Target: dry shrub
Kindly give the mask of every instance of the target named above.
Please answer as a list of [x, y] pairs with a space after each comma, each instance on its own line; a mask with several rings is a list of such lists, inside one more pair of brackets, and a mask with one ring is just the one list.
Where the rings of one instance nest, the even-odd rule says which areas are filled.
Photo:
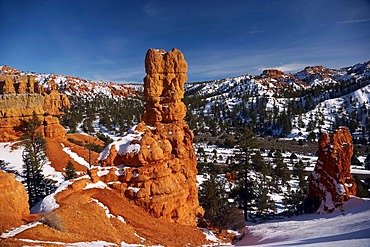
[[63, 231], [62, 222], [62, 220], [58, 214], [54, 212], [50, 212], [45, 214], [44, 214], [41, 220], [42, 223], [46, 225], [59, 231]]

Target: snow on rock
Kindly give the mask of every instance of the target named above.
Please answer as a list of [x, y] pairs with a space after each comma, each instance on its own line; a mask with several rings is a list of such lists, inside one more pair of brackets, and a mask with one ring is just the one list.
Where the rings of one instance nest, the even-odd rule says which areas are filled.
[[42, 223], [40, 222], [33, 222], [26, 225], [23, 225], [1, 234], [0, 237], [1, 238], [7, 238], [12, 237], [26, 230], [34, 227]]
[[84, 188], [84, 190], [96, 188], [101, 189], [110, 189], [104, 182], [100, 181], [99, 181], [95, 183], [88, 183]]
[[211, 230], [204, 228], [203, 230], [202, 228], [204, 235], [205, 235], [207, 240], [214, 242], [219, 243], [220, 241]]
[[73, 160], [82, 165], [89, 168], [90, 166], [90, 165], [85, 159], [81, 157], [76, 153], [72, 151], [71, 150], [69, 147], [65, 147], [63, 143], [61, 143], [61, 145], [63, 149], [63, 151], [69, 155]]
[[42, 213], [48, 212], [53, 210], [59, 207], [55, 199], [56, 194], [66, 189], [72, 182], [68, 180], [69, 181], [64, 181], [64, 182], [60, 184], [56, 191], [51, 194], [47, 196], [41, 201], [34, 206], [31, 210], [31, 214]]
[[134, 235], [139, 238], [141, 242], [145, 242], [146, 240], [146, 239], [140, 236], [135, 232]]
[[[101, 152], [99, 156], [99, 161], [104, 160], [109, 156], [111, 148], [114, 145], [119, 155], [123, 155], [125, 154], [135, 152], [133, 153], [138, 154], [140, 150], [140, 146], [139, 141], [140, 141], [143, 134], [143, 132], [135, 131], [137, 124], [130, 129], [126, 135], [121, 138], [110, 144]], [[133, 143], [131, 142], [136, 141]]]
[[89, 202], [93, 202], [97, 203], [100, 207], [104, 209], [107, 217], [110, 218], [116, 218], [122, 222], [122, 223], [126, 224], [126, 222], [123, 217], [119, 215], [117, 216], [114, 215], [110, 213], [110, 211], [108, 207], [98, 200], [94, 198], [91, 198]]
[[128, 187], [127, 190], [131, 190], [135, 192], [133, 193], [138, 193], [140, 190], [140, 188], [134, 187]]

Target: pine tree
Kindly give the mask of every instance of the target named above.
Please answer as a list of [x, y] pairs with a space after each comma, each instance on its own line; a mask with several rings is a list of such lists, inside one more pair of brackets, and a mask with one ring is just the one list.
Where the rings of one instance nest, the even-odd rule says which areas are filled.
[[237, 185], [233, 192], [233, 195], [239, 203], [244, 212], [244, 216], [246, 221], [248, 218], [248, 213], [251, 209], [253, 200], [255, 199], [255, 186], [253, 181], [250, 176], [250, 172], [252, 167], [251, 158], [252, 149], [259, 147], [259, 142], [256, 136], [252, 130], [246, 127], [239, 138], [240, 144], [240, 152], [235, 158], [237, 161], [233, 168], [236, 175], [237, 181]]
[[290, 190], [290, 187], [288, 187], [288, 189], [287, 193], [284, 193], [284, 199], [282, 200], [287, 210], [288, 211], [286, 211], [289, 216], [293, 214], [300, 214], [302, 213], [304, 208], [303, 206], [305, 198], [305, 194], [301, 193], [301, 191]]
[[268, 201], [269, 202], [268, 190], [261, 185], [259, 187], [259, 191], [258, 195], [256, 199], [256, 206], [258, 211], [256, 212], [260, 215], [266, 213], [269, 207]]
[[217, 216], [221, 209], [227, 202], [226, 192], [222, 183], [217, 179], [215, 174], [211, 173], [209, 179], [203, 182], [200, 186], [199, 196], [199, 200], [201, 205], [205, 211], [204, 218], [214, 224], [214, 220]]
[[226, 180], [219, 179], [216, 172], [210, 169], [210, 177], [200, 185], [199, 195], [199, 199], [200, 205], [204, 208], [205, 212], [204, 217], [211, 225], [221, 229], [233, 229], [237, 230], [244, 226], [244, 222], [242, 212], [234, 206], [228, 204], [228, 198], [229, 196], [225, 188], [226, 184]]
[[38, 201], [43, 199], [53, 188], [52, 183], [46, 179], [42, 173], [42, 168], [46, 161], [46, 142], [38, 128], [42, 124], [34, 111], [32, 118], [28, 121], [24, 122], [24, 134], [21, 139], [24, 146], [24, 150], [22, 154], [22, 158], [24, 163], [23, 167], [24, 167], [23, 177], [25, 178], [25, 183], [27, 190], [29, 198], [29, 203], [31, 207], [35, 205]]
[[77, 174], [74, 167], [73, 163], [69, 160], [67, 163], [67, 166], [65, 168], [65, 175], [64, 173], [65, 180], [68, 180], [73, 179], [77, 177]]
[[273, 170], [274, 175], [281, 179], [281, 183], [284, 184], [290, 179], [290, 176], [287, 165], [283, 160], [282, 158], [276, 158], [275, 161], [275, 167]]

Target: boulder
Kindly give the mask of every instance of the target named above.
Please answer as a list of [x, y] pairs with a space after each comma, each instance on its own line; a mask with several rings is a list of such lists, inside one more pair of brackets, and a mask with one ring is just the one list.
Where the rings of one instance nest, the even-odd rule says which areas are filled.
[[25, 188], [21, 183], [16, 180], [14, 174], [7, 173], [0, 170], [0, 233], [23, 224], [23, 218], [29, 215], [28, 195], [27, 194]]
[[311, 198], [317, 198], [320, 205], [318, 209], [318, 213], [331, 212], [337, 207], [341, 206], [343, 202], [349, 199], [351, 195], [356, 195], [356, 184], [350, 172], [351, 158], [353, 154], [353, 147], [352, 137], [347, 127], [340, 127], [331, 135], [324, 133], [322, 134], [319, 140], [318, 160], [314, 170], [311, 174], [310, 179], [308, 196]]

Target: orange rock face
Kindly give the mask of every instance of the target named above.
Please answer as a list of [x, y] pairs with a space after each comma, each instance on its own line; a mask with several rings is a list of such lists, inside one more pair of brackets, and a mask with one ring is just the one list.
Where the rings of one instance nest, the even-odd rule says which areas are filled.
[[351, 158], [353, 154], [353, 144], [351, 135], [346, 127], [340, 127], [331, 137], [326, 133], [322, 134], [319, 141], [318, 160], [315, 168], [310, 177], [309, 192], [309, 196], [318, 198], [320, 202], [320, 206], [318, 212], [332, 211], [337, 207], [343, 204], [343, 202], [349, 199], [350, 195], [356, 195], [356, 184], [350, 172]]
[[[82, 242], [105, 241], [109, 243], [103, 246], [109, 246], [115, 244], [119, 246], [130, 244], [144, 246], [162, 245], [165, 246], [201, 246], [208, 243], [202, 231], [195, 227], [181, 225], [169, 222], [164, 219], [155, 218], [141, 208], [128, 202], [121, 191], [111, 189], [101, 182], [94, 183], [94, 179], [86, 177], [74, 180], [66, 181], [60, 186], [56, 192], [46, 197], [42, 203], [38, 206], [37, 211], [42, 217], [38, 225], [20, 232], [13, 236], [7, 238], [1, 239], [1, 246], [24, 246], [29, 244], [26, 240], [34, 240], [43, 246], [56, 246], [55, 242], [66, 243], [61, 245], [71, 246], [77, 242]], [[109, 167], [113, 171], [117, 168]], [[113, 183], [114, 186], [120, 183]]]
[[0, 92], [2, 97], [0, 99], [0, 141], [4, 142], [11, 141], [15, 141], [23, 134], [20, 128], [22, 121], [26, 121], [32, 117], [33, 112], [35, 111], [43, 125], [42, 132], [45, 137], [56, 138], [65, 138], [65, 129], [61, 126], [57, 117], [54, 117], [62, 114], [61, 109], [63, 108], [70, 108], [70, 103], [66, 95], [60, 94], [57, 90], [53, 90], [49, 93], [44, 92], [43, 88], [36, 82], [34, 77], [30, 76], [12, 75], [0, 76]]
[[[186, 114], [186, 108], [182, 100], [184, 93], [184, 84], [187, 79], [186, 73], [187, 69], [187, 64], [182, 53], [177, 48], [167, 53], [162, 50], [151, 49], [147, 52], [145, 64], [147, 75], [144, 79], [144, 91], [146, 103], [141, 123], [134, 128], [129, 134], [118, 141], [110, 145], [101, 158], [101, 166], [115, 166], [124, 165], [124, 172], [117, 178], [121, 183], [115, 186], [117, 190], [124, 191], [125, 195], [131, 201], [145, 209], [153, 216], [162, 218], [185, 225], [196, 225], [196, 215], [204, 213], [198, 202], [198, 193], [196, 185], [196, 156], [192, 145], [193, 135], [183, 118]], [[101, 179], [105, 180], [104, 175]]]
[[14, 174], [7, 173], [0, 170], [0, 233], [11, 228], [21, 225], [23, 217], [29, 214], [28, 196], [23, 185], [19, 182], [15, 180]]
[[187, 64], [181, 51], [174, 49], [167, 53], [163, 50], [149, 49], [146, 55], [145, 66], [147, 75], [144, 79], [144, 94], [146, 103], [143, 115], [142, 116], [142, 121], [151, 124], [158, 122], [171, 122], [181, 120], [186, 116], [186, 108], [182, 100], [184, 96], [184, 85], [187, 80], [186, 71], [187, 73]]

